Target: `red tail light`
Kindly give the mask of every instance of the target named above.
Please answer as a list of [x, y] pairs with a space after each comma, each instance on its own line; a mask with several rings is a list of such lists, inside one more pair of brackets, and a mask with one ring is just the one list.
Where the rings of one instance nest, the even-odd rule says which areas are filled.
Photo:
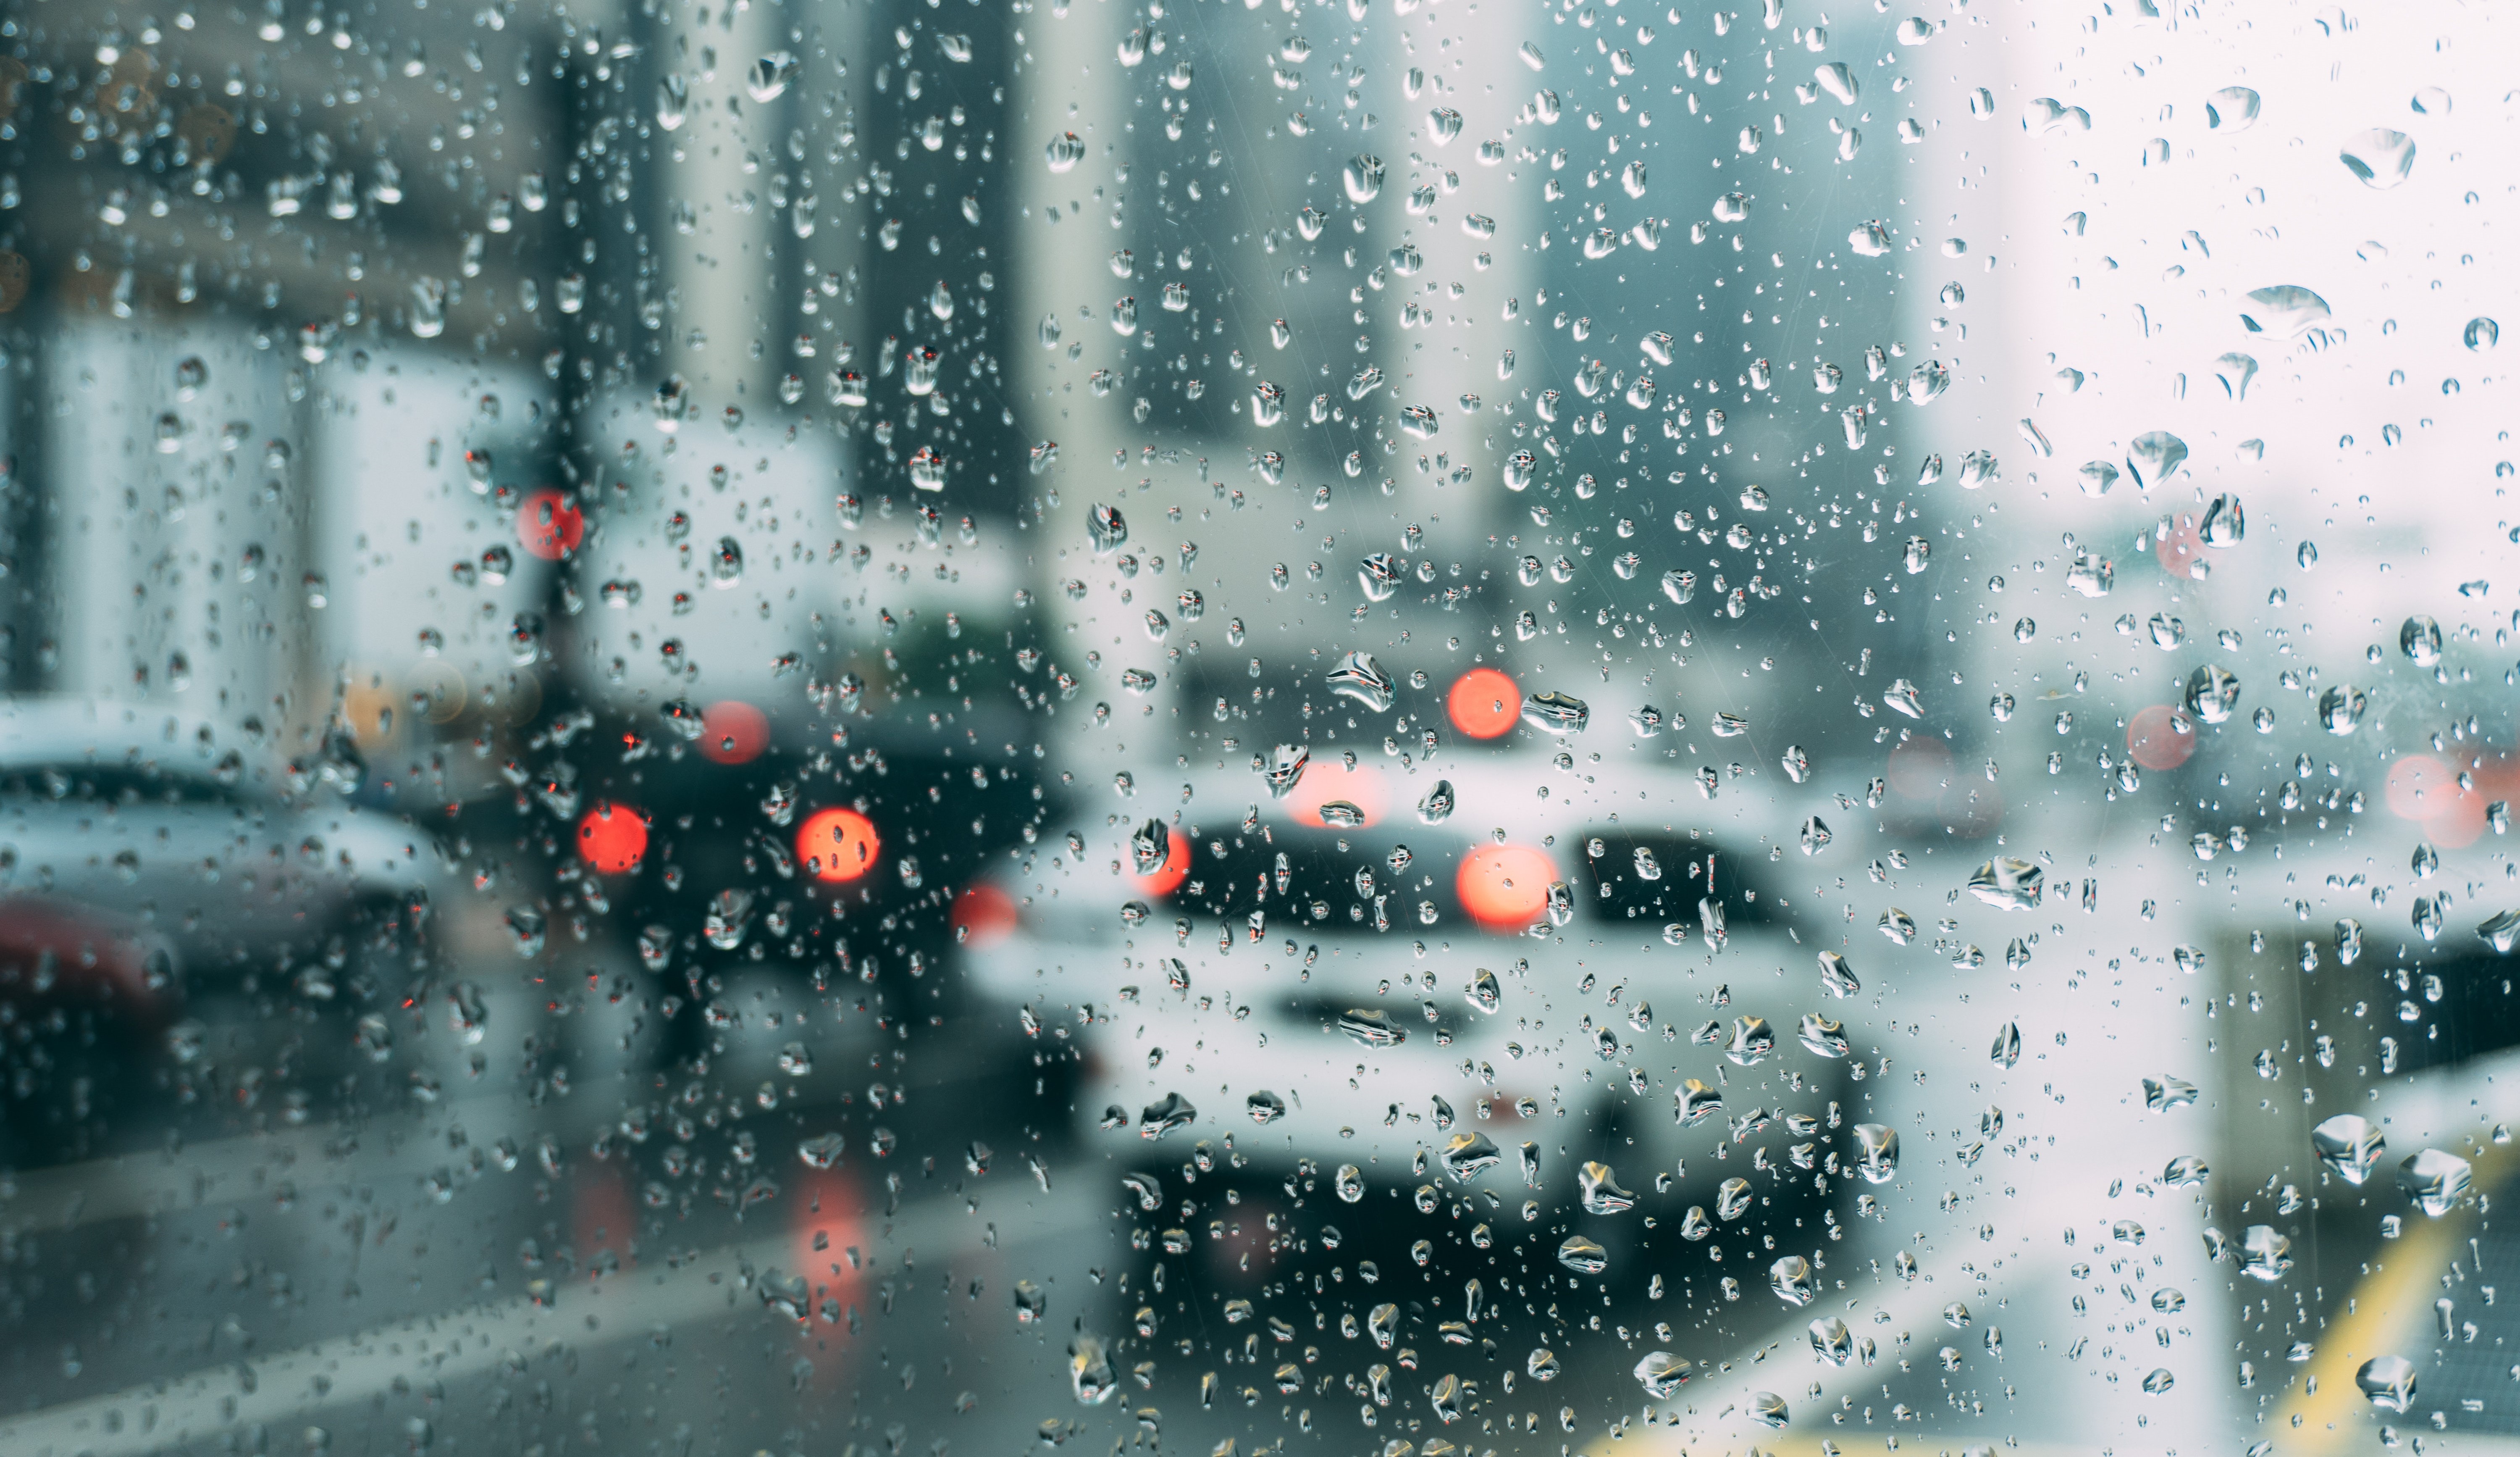
[[835, 807], [817, 811], [806, 820], [797, 833], [796, 848], [809, 873], [826, 882], [843, 883], [857, 880], [873, 869], [880, 850], [880, 839], [872, 821], [855, 810]]
[[562, 492], [546, 488], [529, 493], [519, 507], [517, 520], [519, 542], [528, 554], [549, 562], [562, 559], [576, 552], [585, 534], [582, 511]]
[[1016, 930], [1019, 917], [1017, 906], [1008, 891], [989, 882], [979, 882], [966, 888], [955, 900], [951, 923], [960, 943], [974, 948], [988, 946], [1007, 939]]
[[15, 896], [0, 899], [0, 997], [74, 996], [84, 1000], [107, 994], [145, 1014], [156, 1011], [166, 976], [151, 974], [153, 959], [161, 975], [171, 969], [164, 946], [139, 927], [84, 906]]
[[1135, 877], [1136, 884], [1142, 893], [1159, 897], [1171, 893], [1187, 877], [1192, 861], [1192, 845], [1186, 835], [1179, 828], [1169, 828], [1166, 857], [1151, 873]]
[[580, 856], [597, 871], [607, 874], [623, 874], [636, 869], [644, 855], [650, 836], [648, 817], [634, 809], [604, 800], [582, 816], [576, 832]]

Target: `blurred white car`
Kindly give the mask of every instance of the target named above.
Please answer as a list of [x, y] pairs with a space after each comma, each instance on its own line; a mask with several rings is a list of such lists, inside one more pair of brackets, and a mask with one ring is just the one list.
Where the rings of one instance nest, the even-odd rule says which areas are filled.
[[[1537, 764], [1517, 754], [1479, 761], [1447, 782], [1462, 810], [1429, 824], [1416, 810], [1439, 776], [1331, 759], [1314, 763], [1284, 799], [1252, 775], [1194, 777], [1178, 824], [1113, 816], [1053, 829], [1026, 869], [998, 886], [1019, 909], [1012, 933], [967, 958], [969, 978], [1020, 1007], [1027, 1031], [1086, 1063], [1072, 1116], [1086, 1139], [1173, 1135], [1276, 1170], [1407, 1161], [1483, 1134], [1459, 1156], [1517, 1165], [1528, 1143], [1549, 1178], [1561, 1159], [1605, 1161], [1631, 1186], [1668, 1176], [1701, 1198], [1729, 1170], [1698, 1158], [1724, 1131], [1781, 1133], [1824, 1120], [1846, 1075], [1844, 1033], [1804, 1012], [1825, 1012], [1816, 948], [1796, 940], [1792, 910], [1771, 888], [1766, 858], [1688, 827], [1623, 823], [1573, 796], [1536, 799]], [[1757, 975], [1762, 996], [1781, 967], [1796, 989], [1794, 1007], [1731, 1008], [1727, 979]], [[1723, 1091], [1761, 1062], [1787, 1092]], [[1685, 780], [1649, 771], [1624, 790], [1649, 782], [1664, 804]]]

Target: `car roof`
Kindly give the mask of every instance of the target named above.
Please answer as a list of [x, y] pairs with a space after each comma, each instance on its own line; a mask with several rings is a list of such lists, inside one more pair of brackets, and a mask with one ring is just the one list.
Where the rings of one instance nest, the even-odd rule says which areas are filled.
[[[1757, 839], [1712, 814], [1696, 814], [1696, 792], [1680, 795], [1691, 781], [1678, 770], [1640, 769], [1623, 772], [1615, 784], [1567, 784], [1562, 776], [1545, 771], [1547, 751], [1539, 750], [1448, 762], [1405, 765], [1395, 757], [1359, 755], [1355, 773], [1374, 777], [1383, 799], [1378, 817], [1364, 834], [1402, 834], [1430, 841], [1488, 839], [1498, 828], [1518, 841], [1614, 831], [1640, 838], [1688, 834], [1693, 826], [1726, 847], [1746, 846]], [[1150, 817], [1218, 829], [1255, 807], [1264, 823], [1328, 835], [1333, 832], [1297, 814], [1320, 799], [1322, 790], [1274, 799], [1263, 776], [1237, 762], [1224, 768], [1194, 768], [1141, 786], [1136, 803], [1080, 797], [1069, 811], [1073, 817], [1097, 819], [1115, 810], [1130, 825]], [[1447, 821], [1430, 827], [1418, 819], [1415, 805], [1441, 781], [1453, 785], [1457, 807]], [[1305, 772], [1305, 781], [1347, 773], [1340, 751], [1317, 751]], [[1822, 798], [1818, 793], [1772, 781], [1758, 791], [1777, 797], [1779, 807]], [[1161, 791], [1177, 781], [1192, 791], [1187, 798]], [[1535, 784], [1560, 791], [1545, 798], [1533, 795]], [[1648, 796], [1642, 803], [1632, 797], [1640, 790]], [[1619, 791], [1632, 798], [1621, 806]]]

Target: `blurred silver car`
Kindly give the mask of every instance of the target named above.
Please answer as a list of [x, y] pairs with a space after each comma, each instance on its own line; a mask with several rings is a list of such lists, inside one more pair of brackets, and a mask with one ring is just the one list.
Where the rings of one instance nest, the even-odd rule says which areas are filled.
[[[203, 1069], [216, 1057], [250, 1067], [269, 1062], [296, 1030], [270, 1014], [277, 996], [298, 1010], [353, 1006], [402, 993], [428, 933], [432, 888], [445, 874], [426, 834], [348, 800], [364, 775], [347, 741], [307, 762], [284, 765], [254, 734], [146, 706], [85, 700], [22, 700], [0, 705], [0, 1014], [11, 1025], [5, 1053], [15, 1095], [32, 1098], [47, 1082], [107, 1076], [133, 1084], [150, 1058]], [[319, 1038], [320, 1049], [346, 1056], [351, 1036]]]

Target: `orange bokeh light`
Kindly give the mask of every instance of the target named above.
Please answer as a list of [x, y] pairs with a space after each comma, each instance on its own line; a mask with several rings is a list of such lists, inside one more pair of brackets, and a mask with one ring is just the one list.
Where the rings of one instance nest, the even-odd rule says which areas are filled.
[[765, 714], [742, 701], [722, 701], [705, 708], [699, 747], [703, 755], [717, 762], [730, 764], [744, 763], [758, 756], [769, 744], [769, 728]]
[[597, 871], [607, 874], [623, 874], [638, 868], [650, 838], [648, 819], [637, 810], [602, 800], [582, 817], [577, 828], [577, 845], [582, 858]]
[[2204, 564], [2204, 542], [2199, 528], [2191, 523], [2179, 524], [2155, 545], [2155, 555], [2161, 566], [2172, 577], [2184, 579], [2203, 575]]
[[1192, 845], [1186, 835], [1179, 828], [1168, 828], [1166, 857], [1152, 872], [1135, 877], [1136, 885], [1142, 893], [1158, 897], [1167, 895], [1180, 886], [1187, 876], [1192, 863]]
[[951, 923], [960, 942], [972, 948], [993, 945], [1010, 937], [1017, 928], [1018, 914], [1015, 902], [1007, 890], [991, 883], [979, 882], [966, 888], [958, 896], [953, 906]]
[[1447, 699], [1447, 712], [1458, 732], [1481, 740], [1498, 738], [1511, 729], [1519, 716], [1521, 694], [1512, 677], [1494, 667], [1480, 666], [1462, 675], [1450, 689]]
[[1325, 804], [1341, 800], [1355, 805], [1363, 814], [1362, 827], [1369, 827], [1381, 821], [1389, 805], [1389, 787], [1380, 767], [1364, 762], [1351, 769], [1341, 760], [1314, 761], [1286, 798], [1289, 816], [1301, 825], [1318, 827], [1328, 826], [1321, 811]]
[[797, 851], [810, 873], [826, 882], [847, 882], [857, 880], [873, 868], [879, 853], [880, 840], [872, 820], [852, 809], [834, 807], [814, 812], [799, 829], [796, 842]]
[[1485, 930], [1518, 931], [1540, 918], [1546, 907], [1548, 888], [1557, 876], [1552, 859], [1539, 849], [1517, 844], [1488, 844], [1475, 849], [1463, 859], [1457, 876], [1457, 894], [1465, 911]]
[[548, 561], [561, 560], [575, 552], [584, 537], [583, 512], [562, 492], [545, 487], [526, 495], [517, 515], [517, 528], [520, 544], [529, 555]]
[[2384, 796], [2390, 810], [2401, 818], [2421, 822], [2427, 839], [2442, 847], [2460, 848], [2478, 840], [2485, 827], [2485, 796], [2458, 786], [2456, 772], [2450, 764], [2428, 755], [2407, 755], [2392, 765]]
[[[816, 1306], [832, 1298], [846, 1298], [867, 1277], [855, 1261], [832, 1257], [839, 1252], [866, 1242], [864, 1199], [860, 1183], [847, 1170], [848, 1159], [861, 1151], [855, 1143], [840, 1156], [837, 1168], [789, 1167], [784, 1182], [792, 1181], [790, 1197], [781, 1200], [791, 1225], [786, 1236], [790, 1250], [790, 1268], [809, 1276]], [[636, 1229], [636, 1219], [626, 1217], [615, 1228]]]
[[2183, 712], [2162, 705], [2154, 705], [2138, 711], [2128, 725], [2127, 743], [2130, 755], [2142, 769], [2165, 770], [2179, 767], [2192, 755], [2199, 744], [2195, 725]]

